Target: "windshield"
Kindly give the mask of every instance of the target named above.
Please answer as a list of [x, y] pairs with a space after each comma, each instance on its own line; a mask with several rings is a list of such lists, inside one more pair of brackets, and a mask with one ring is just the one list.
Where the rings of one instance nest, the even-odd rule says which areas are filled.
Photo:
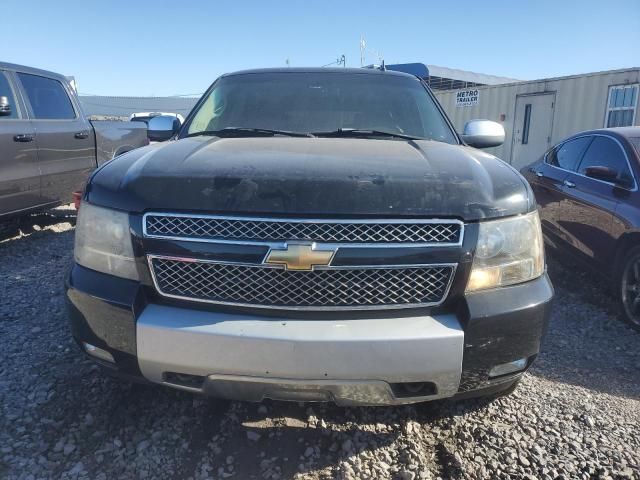
[[207, 96], [183, 132], [183, 136], [209, 131], [218, 131], [228, 128], [253, 128], [277, 130], [300, 133], [318, 133], [335, 132], [341, 129], [371, 130], [381, 132], [395, 133], [417, 138], [435, 140], [454, 144], [458, 141], [429, 94], [418, 79], [394, 75], [321, 72], [317, 73], [282, 72], [278, 73], [258, 73], [234, 75], [221, 78]]
[[640, 137], [630, 137], [629, 140], [633, 145], [635, 148], [637, 152], [639, 157], [640, 157]]

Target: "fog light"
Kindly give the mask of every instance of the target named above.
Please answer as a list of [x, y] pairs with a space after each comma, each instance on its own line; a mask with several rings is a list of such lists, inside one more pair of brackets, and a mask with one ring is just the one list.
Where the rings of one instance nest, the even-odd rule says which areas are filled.
[[523, 358], [514, 361], [494, 366], [489, 372], [489, 377], [491, 378], [500, 376], [521, 371], [525, 369], [527, 364], [527, 358]]
[[110, 363], [115, 363], [113, 356], [109, 352], [105, 350], [88, 343], [83, 342], [83, 346], [86, 352], [90, 355], [97, 358]]

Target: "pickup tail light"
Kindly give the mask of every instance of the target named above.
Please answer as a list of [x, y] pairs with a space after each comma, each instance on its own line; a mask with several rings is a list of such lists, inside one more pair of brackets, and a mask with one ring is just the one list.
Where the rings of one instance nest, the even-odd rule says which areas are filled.
[[80, 208], [81, 200], [83, 195], [83, 191], [74, 191], [72, 194], [73, 201], [74, 207], [77, 210], [81, 209]]

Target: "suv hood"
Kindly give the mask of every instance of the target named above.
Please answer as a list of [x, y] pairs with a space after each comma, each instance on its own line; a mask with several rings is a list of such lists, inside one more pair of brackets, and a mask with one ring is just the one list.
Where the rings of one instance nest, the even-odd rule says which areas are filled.
[[194, 137], [143, 148], [130, 152], [106, 164], [94, 174], [87, 189], [87, 201], [102, 206], [140, 213], [144, 211], [186, 211], [231, 214], [262, 214], [304, 216], [446, 217], [470, 220], [519, 214], [536, 208], [527, 183], [513, 168], [493, 156], [471, 148], [430, 141], [410, 141], [379, 139], [264, 137], [240, 138]]

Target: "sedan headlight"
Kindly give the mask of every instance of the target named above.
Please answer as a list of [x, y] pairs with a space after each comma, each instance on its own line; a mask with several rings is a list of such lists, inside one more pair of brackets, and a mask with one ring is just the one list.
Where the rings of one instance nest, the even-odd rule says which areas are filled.
[[466, 291], [471, 292], [521, 283], [538, 277], [544, 273], [544, 256], [542, 235], [537, 211], [528, 214], [512, 218], [483, 222], [479, 224], [479, 236], [471, 273], [467, 286]]
[[103, 273], [134, 280], [138, 279], [129, 229], [129, 217], [127, 213], [99, 207], [83, 202], [78, 212], [75, 236], [75, 260], [80, 265]]

